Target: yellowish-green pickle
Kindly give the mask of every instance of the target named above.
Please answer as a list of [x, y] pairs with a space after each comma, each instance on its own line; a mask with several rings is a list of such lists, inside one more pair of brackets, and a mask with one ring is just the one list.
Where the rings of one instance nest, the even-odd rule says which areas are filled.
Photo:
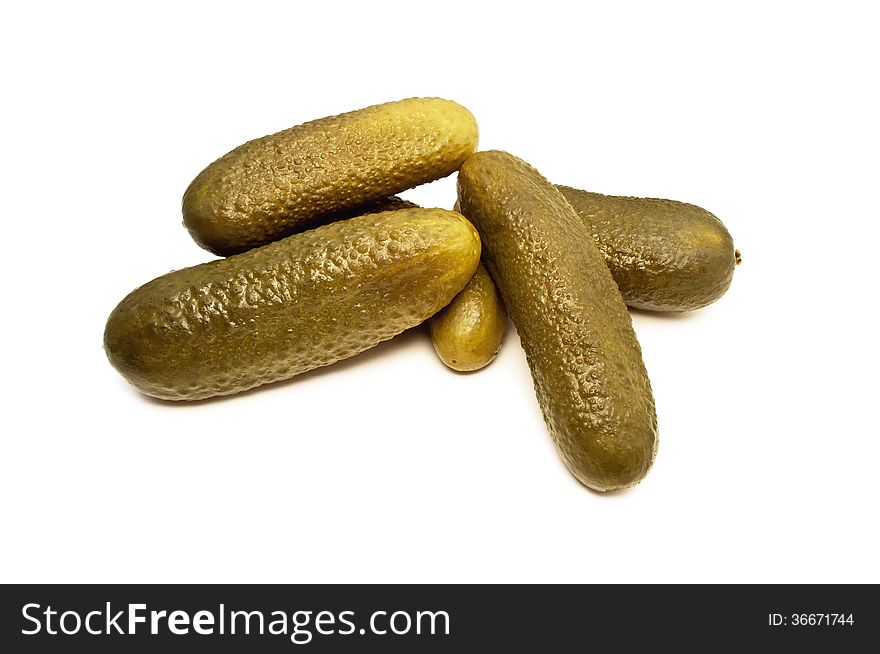
[[440, 359], [449, 367], [455, 370], [465, 372], [478, 370], [489, 364], [495, 357], [501, 345], [507, 324], [507, 315], [497, 289], [485, 268], [481, 263], [465, 287], [448, 306], [436, 314], [429, 322], [433, 345]]
[[219, 255], [236, 254], [290, 235], [322, 217], [355, 208], [453, 173], [476, 147], [479, 134], [474, 116], [465, 108], [449, 100], [434, 98], [413, 98], [379, 105], [314, 121], [244, 143], [208, 166], [192, 181], [183, 198], [183, 221], [193, 238], [205, 248]]
[[104, 346], [111, 364], [141, 392], [165, 400], [194, 400], [235, 393], [285, 378], [350, 357], [426, 320], [451, 301], [471, 277], [480, 260], [480, 239], [472, 224], [454, 211], [415, 208], [360, 216], [305, 232], [247, 252], [167, 274], [131, 292], [112, 312], [105, 327]]
[[711, 213], [697, 206], [672, 200], [602, 195], [560, 185], [559, 189], [588, 227], [614, 278], [626, 303], [635, 308], [657, 311], [687, 311], [704, 307], [721, 297], [729, 288], [739, 256], [730, 234], [721, 221]]
[[626, 305], [587, 226], [560, 192], [525, 162], [505, 152], [489, 151], [475, 154], [464, 163], [458, 175], [458, 201], [462, 212], [472, 220], [482, 238], [484, 261], [500, 291], [524, 347], [545, 421], [566, 466], [581, 483], [600, 492], [621, 489], [637, 484], [649, 471], [657, 451], [657, 422], [651, 388]]

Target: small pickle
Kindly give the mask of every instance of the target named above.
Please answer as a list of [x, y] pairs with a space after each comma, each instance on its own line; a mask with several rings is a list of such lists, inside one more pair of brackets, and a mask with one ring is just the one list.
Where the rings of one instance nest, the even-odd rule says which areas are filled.
[[506, 330], [507, 316], [499, 294], [485, 267], [480, 264], [469, 282], [450, 304], [430, 320], [430, 331], [434, 347], [441, 360], [453, 370], [464, 372], [478, 370], [489, 364], [495, 357], [500, 347]]

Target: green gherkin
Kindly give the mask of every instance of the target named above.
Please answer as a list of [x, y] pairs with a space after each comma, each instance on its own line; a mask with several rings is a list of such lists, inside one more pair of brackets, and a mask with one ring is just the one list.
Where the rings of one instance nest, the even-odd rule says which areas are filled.
[[431, 337], [435, 350], [442, 361], [451, 369], [463, 372], [475, 371], [488, 365], [495, 357], [501, 345], [507, 325], [507, 315], [494, 283], [482, 263], [465, 287], [452, 302], [429, 321]]
[[219, 255], [238, 253], [268, 243], [303, 229], [323, 216], [347, 211], [453, 173], [477, 146], [478, 132], [474, 116], [461, 105], [440, 98], [414, 98], [378, 105], [313, 121], [245, 143], [208, 166], [192, 181], [183, 198], [183, 222], [195, 240], [205, 248]]
[[701, 308], [720, 298], [730, 286], [735, 266], [739, 261], [739, 254], [728, 231], [719, 219], [706, 210], [694, 205], [672, 200], [604, 195], [558, 185], [559, 189], [588, 227], [600, 249], [626, 303], [631, 307], [657, 311], [686, 311]]
[[579, 218], [559, 190], [523, 161], [505, 152], [488, 151], [469, 156], [458, 175], [458, 200], [462, 213], [471, 219], [481, 235], [485, 262], [502, 295], [525, 350], [544, 417], [565, 464], [579, 481], [597, 491], [610, 491], [634, 485], [645, 476], [653, 463], [657, 446], [657, 424], [652, 393], [629, 314], [604, 259], [583, 220]]
[[480, 259], [480, 240], [473, 226], [459, 214], [441, 209], [406, 209], [362, 216], [337, 222], [234, 256], [166, 274], [133, 291], [112, 311], [105, 328], [104, 347], [112, 365], [142, 393], [167, 400], [194, 400], [230, 394], [283, 379], [354, 355], [422, 322], [448, 304], [471, 277]]

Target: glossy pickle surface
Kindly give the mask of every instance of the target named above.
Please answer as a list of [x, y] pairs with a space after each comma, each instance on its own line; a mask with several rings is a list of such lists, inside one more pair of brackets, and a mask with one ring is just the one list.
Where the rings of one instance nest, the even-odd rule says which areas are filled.
[[242, 144], [203, 169], [187, 188], [183, 198], [183, 221], [193, 238], [206, 249], [223, 256], [255, 248], [299, 231], [323, 216], [354, 209], [418, 185], [452, 174], [476, 148], [479, 130], [472, 114], [458, 103], [438, 98], [409, 98], [312, 121]]
[[580, 482], [597, 491], [617, 490], [637, 484], [647, 473], [655, 458], [658, 440], [656, 414], [650, 385], [628, 311], [602, 256], [583, 220], [579, 218], [561, 192], [524, 161], [502, 151], [485, 151], [469, 157], [458, 175], [458, 203], [463, 214], [469, 216], [481, 235], [484, 261], [499, 289], [526, 352], [540, 406], [550, 432], [567, 467]]
[[480, 240], [472, 225], [459, 214], [441, 209], [408, 209], [365, 215], [323, 226], [247, 252], [163, 275], [130, 293], [112, 312], [105, 327], [104, 347], [111, 364], [142, 393], [168, 400], [192, 400], [235, 393], [292, 376], [354, 355], [422, 322], [448, 304], [470, 279], [480, 259]]

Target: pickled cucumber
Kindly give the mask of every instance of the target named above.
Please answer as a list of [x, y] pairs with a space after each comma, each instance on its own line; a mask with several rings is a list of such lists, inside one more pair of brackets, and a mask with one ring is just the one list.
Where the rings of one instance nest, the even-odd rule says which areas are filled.
[[450, 368], [464, 372], [478, 370], [489, 364], [495, 357], [501, 345], [507, 324], [507, 317], [503, 303], [489, 274], [481, 263], [465, 287], [448, 306], [436, 314], [429, 322], [433, 345], [440, 359]]
[[458, 200], [462, 213], [471, 219], [481, 235], [484, 261], [499, 289], [525, 349], [542, 412], [562, 458], [573, 475], [584, 485], [601, 492], [636, 485], [649, 471], [657, 450], [657, 424], [652, 391], [625, 303], [585, 222], [577, 215], [560, 191], [522, 160], [502, 151], [484, 151], [470, 156], [463, 165], [458, 175]]
[[557, 186], [587, 226], [600, 249], [626, 303], [635, 308], [657, 311], [687, 311], [704, 307], [721, 297], [729, 288], [739, 256], [729, 232], [721, 221], [711, 213], [692, 204], [662, 199], [602, 195], [564, 186]]
[[364, 215], [304, 232], [251, 251], [163, 275], [130, 293], [110, 314], [104, 333], [104, 348], [112, 365], [141, 392], [163, 400], [194, 400], [235, 393], [295, 375], [354, 355], [422, 322], [449, 303], [470, 279], [480, 260], [480, 240], [473, 226], [459, 214], [441, 209], [408, 209]]
[[451, 101], [435, 98], [414, 98], [379, 105], [314, 121], [245, 143], [208, 166], [192, 181], [183, 198], [183, 221], [193, 238], [205, 248], [219, 255], [238, 253], [290, 235], [323, 216], [352, 209], [453, 173], [476, 147], [478, 136], [476, 121], [467, 109]]

